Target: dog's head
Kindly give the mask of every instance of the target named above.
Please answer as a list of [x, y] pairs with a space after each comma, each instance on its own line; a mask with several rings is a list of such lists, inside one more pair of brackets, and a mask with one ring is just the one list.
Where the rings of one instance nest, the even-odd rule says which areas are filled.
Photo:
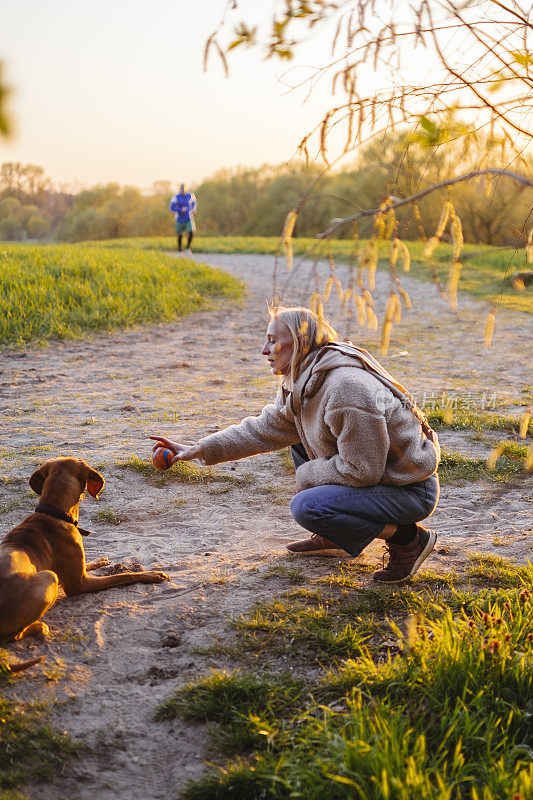
[[29, 480], [29, 485], [37, 495], [41, 495], [46, 481], [53, 478], [55, 483], [72, 482], [73, 477], [79, 482], [78, 500], [86, 488], [90, 495], [97, 499], [105, 483], [103, 476], [91, 467], [84, 460], [73, 458], [60, 458], [47, 461], [32, 474]]

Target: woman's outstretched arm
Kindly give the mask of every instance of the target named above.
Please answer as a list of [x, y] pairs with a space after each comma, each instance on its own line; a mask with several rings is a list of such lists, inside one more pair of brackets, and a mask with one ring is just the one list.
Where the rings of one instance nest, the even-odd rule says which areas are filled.
[[191, 445], [184, 445], [173, 441], [163, 436], [150, 436], [149, 438], [156, 441], [156, 442], [152, 449], [152, 452], [162, 446], [166, 447], [174, 453], [172, 460], [172, 463], [179, 461], [186, 461], [196, 459], [204, 460], [204, 456], [202, 448], [199, 444]]

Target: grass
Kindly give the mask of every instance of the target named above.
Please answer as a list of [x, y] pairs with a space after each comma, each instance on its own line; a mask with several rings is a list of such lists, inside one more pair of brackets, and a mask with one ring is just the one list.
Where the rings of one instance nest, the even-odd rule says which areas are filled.
[[22, 800], [26, 797], [25, 793], [19, 791], [27, 781], [36, 781], [49, 780], [69, 758], [76, 754], [78, 747], [66, 733], [56, 733], [48, 723], [49, 707], [45, 704], [11, 701], [2, 696], [1, 689], [3, 685], [18, 679], [6, 668], [8, 654], [0, 649], [0, 798], [7, 800]]
[[[508, 248], [497, 248], [486, 245], [474, 245], [466, 244], [461, 255], [463, 265], [458, 293], [464, 292], [481, 300], [521, 312], [533, 313], [533, 302], [531, 291], [520, 292], [511, 288], [506, 277], [516, 270], [520, 271], [524, 266], [524, 252]], [[251, 253], [274, 255], [280, 243], [279, 237], [208, 237], [198, 236], [195, 240], [195, 253]], [[349, 240], [331, 240], [323, 243], [311, 238], [294, 238], [293, 243], [295, 257], [314, 257], [315, 252], [325, 260], [329, 251], [339, 263], [353, 263], [353, 243]], [[116, 249], [135, 248], [142, 250], [152, 250], [175, 251], [175, 237], [155, 237], [151, 238], [109, 240], [100, 244]], [[425, 244], [421, 241], [407, 242], [411, 255], [411, 273], [414, 277], [427, 282], [433, 281], [431, 269], [424, 255]], [[434, 255], [437, 273], [445, 286], [451, 271], [452, 245], [441, 243]], [[379, 268], [388, 268], [388, 243], [381, 244]], [[366, 241], [360, 241], [360, 248], [364, 247]], [[92, 243], [84, 243], [89, 247]]]
[[[292, 797], [340, 800], [533, 800], [533, 625], [532, 566], [517, 567], [502, 559], [475, 556], [467, 573], [456, 577], [461, 589], [417, 578], [415, 591], [411, 586], [347, 589], [335, 581], [323, 582], [311, 598], [302, 590], [292, 590], [290, 600], [277, 598], [255, 609], [237, 625], [234, 655], [245, 661], [248, 647], [255, 647], [262, 670], [253, 672], [242, 665], [228, 672], [215, 671], [175, 692], [157, 711], [158, 720], [178, 718], [206, 722], [214, 747], [228, 759], [179, 792], [183, 800], [275, 800]], [[352, 658], [322, 643], [328, 639], [331, 643], [346, 617], [367, 641]], [[270, 627], [269, 654], [282, 641], [293, 649], [278, 648], [279, 653], [290, 652], [290, 672], [285, 658], [265, 662], [263, 640], [248, 640], [250, 627], [257, 628], [267, 621]], [[307, 623], [315, 611], [320, 611], [322, 636], [318, 639]], [[320, 669], [309, 670], [309, 652], [319, 655]], [[302, 649], [295, 636], [307, 635], [307, 649]]]
[[266, 579], [273, 578], [282, 578], [288, 580], [292, 583], [304, 582], [308, 578], [302, 570], [289, 567], [284, 564], [280, 563], [278, 564], [273, 564], [263, 573], [262, 577]]
[[242, 284], [234, 278], [211, 267], [185, 259], [174, 259], [163, 253], [135, 248], [111, 248], [99, 246], [67, 245], [34, 246], [5, 244], [0, 252], [0, 344], [16, 346], [58, 338], [63, 339], [79, 338], [87, 334], [157, 322], [167, 322], [198, 310], [213, 307], [216, 300], [223, 298], [238, 300], [243, 294]]
[[116, 466], [123, 469], [131, 469], [141, 474], [154, 480], [160, 485], [165, 485], [172, 482], [187, 483], [205, 483], [214, 480], [214, 471], [210, 468], [199, 467], [192, 462], [178, 462], [165, 471], [158, 470], [154, 467], [151, 459], [144, 460], [135, 455], [131, 455], [127, 460], [119, 462]]
[[[507, 416], [485, 411], [476, 411], [460, 407], [452, 410], [451, 415], [448, 410], [437, 405], [434, 409], [425, 411], [429, 424], [437, 430], [444, 428], [459, 430], [471, 430], [479, 432], [488, 430], [505, 432], [517, 434], [520, 430], [522, 420], [517, 417]], [[533, 434], [533, 419], [528, 422], [528, 432]]]
[[533, 574], [531, 565], [518, 567], [499, 555], [474, 554], [470, 557], [471, 563], [466, 575], [467, 579], [472, 583], [483, 586], [489, 583], [493, 586], [508, 588], [519, 588], [530, 587]]
[[290, 448], [284, 448], [276, 452], [279, 459], [282, 469], [286, 472], [293, 475], [295, 470]]
[[[455, 483], [478, 480], [484, 478], [501, 481], [511, 480], [525, 474], [528, 449], [527, 441], [523, 438], [518, 441], [510, 439], [496, 444], [489, 459], [465, 457], [458, 453], [443, 452], [439, 470], [439, 476], [442, 483]], [[523, 418], [502, 415], [487, 411], [477, 411], [467, 408], [456, 408], [451, 415], [450, 410], [438, 405], [427, 413], [428, 422], [438, 431], [443, 429], [466, 430], [477, 432], [494, 431], [516, 435], [533, 435], [533, 419], [528, 420], [527, 427], [523, 425]]]
[[187, 686], [174, 696], [159, 706], [155, 718], [160, 721], [180, 716], [188, 720], [204, 721], [208, 720], [212, 723], [210, 729], [211, 735], [216, 738], [220, 749], [227, 753], [261, 747], [264, 740], [276, 731], [275, 723], [280, 714], [290, 707], [296, 712], [301, 693], [305, 688], [305, 682], [285, 673], [274, 675], [260, 676], [236, 670], [230, 674], [216, 671], [198, 682]]
[[527, 446], [516, 444], [512, 442], [507, 442], [502, 445], [503, 451], [496, 461], [494, 468], [489, 468], [487, 459], [465, 457], [458, 453], [448, 452], [442, 452], [438, 473], [441, 483], [447, 483], [451, 484], [477, 480], [484, 478], [503, 482], [514, 479], [525, 474], [525, 463], [527, 452]]
[[183, 461], [174, 463], [171, 468], [161, 472], [155, 468], [151, 459], [144, 460], [133, 454], [127, 460], [118, 462], [116, 466], [122, 469], [131, 469], [150, 479], [158, 485], [161, 486], [173, 483], [199, 483], [206, 484], [216, 482], [236, 487], [248, 486], [255, 483], [255, 477], [251, 472], [243, 475], [230, 475], [218, 472], [210, 467], [201, 467], [192, 462]]
[[310, 606], [296, 598], [285, 598], [266, 603], [258, 604], [251, 616], [238, 618], [233, 624], [241, 634], [240, 639], [244, 648], [261, 651], [262, 655], [281, 654], [294, 655], [300, 652], [305, 658], [307, 663], [320, 662], [325, 656], [344, 658], [352, 657], [360, 654], [369, 636], [368, 628], [359, 624], [354, 625], [346, 614], [340, 613], [335, 616], [333, 623], [326, 603]]
[[121, 516], [114, 511], [113, 509], [109, 508], [103, 508], [94, 513], [93, 518], [96, 521], [113, 525], [120, 525], [123, 520]]

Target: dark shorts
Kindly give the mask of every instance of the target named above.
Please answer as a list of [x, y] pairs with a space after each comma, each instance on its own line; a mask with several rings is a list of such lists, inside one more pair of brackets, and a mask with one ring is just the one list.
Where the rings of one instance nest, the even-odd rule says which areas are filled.
[[185, 232], [194, 233], [195, 229], [194, 221], [192, 219], [186, 222], [179, 222], [177, 219], [175, 224], [176, 230], [176, 234], [182, 234]]

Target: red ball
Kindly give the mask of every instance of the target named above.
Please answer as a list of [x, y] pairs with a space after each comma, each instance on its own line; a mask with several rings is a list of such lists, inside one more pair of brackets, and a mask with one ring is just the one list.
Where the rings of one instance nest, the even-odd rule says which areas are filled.
[[172, 451], [166, 448], [160, 447], [153, 454], [152, 458], [155, 468], [162, 471], [166, 470], [172, 466], [172, 462], [171, 460], [174, 455]]

